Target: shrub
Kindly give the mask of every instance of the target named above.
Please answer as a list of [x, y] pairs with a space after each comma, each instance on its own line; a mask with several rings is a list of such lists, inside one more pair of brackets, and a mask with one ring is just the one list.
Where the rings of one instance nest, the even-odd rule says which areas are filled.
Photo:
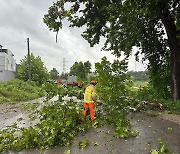
[[16, 79], [3, 83], [1, 81], [0, 86], [0, 102], [8, 102], [13, 101], [13, 102], [30, 100], [33, 99], [40, 97], [44, 95], [44, 91], [40, 88], [35, 85], [32, 85], [27, 82], [22, 81], [18, 79]]

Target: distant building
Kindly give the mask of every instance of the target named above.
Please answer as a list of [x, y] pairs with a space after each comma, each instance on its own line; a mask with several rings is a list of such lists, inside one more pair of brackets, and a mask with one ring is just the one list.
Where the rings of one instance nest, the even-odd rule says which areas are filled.
[[68, 79], [60, 78], [56, 79], [55, 83], [61, 83], [71, 86], [78, 86], [77, 77], [73, 75], [71, 75], [66, 78]]
[[16, 72], [16, 62], [14, 58], [12, 57], [14, 56], [10, 50], [6, 49], [2, 49], [2, 47], [0, 44], [0, 81], [7, 81], [12, 79], [15, 78]]
[[66, 79], [62, 78], [57, 78], [55, 82], [58, 83], [66, 83], [68, 81]]
[[74, 86], [78, 86], [77, 77], [78, 76], [71, 75], [69, 77], [68, 75], [67, 81], [67, 85]]

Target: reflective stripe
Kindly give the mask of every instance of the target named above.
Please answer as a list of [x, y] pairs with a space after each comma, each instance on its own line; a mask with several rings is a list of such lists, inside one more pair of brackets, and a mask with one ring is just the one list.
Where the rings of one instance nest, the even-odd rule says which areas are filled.
[[96, 92], [92, 92], [92, 95], [96, 95]]

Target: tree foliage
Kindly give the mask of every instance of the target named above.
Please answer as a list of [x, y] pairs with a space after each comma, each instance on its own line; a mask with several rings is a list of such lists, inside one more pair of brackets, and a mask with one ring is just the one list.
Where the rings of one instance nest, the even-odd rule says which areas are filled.
[[30, 84], [27, 82], [23, 82], [22, 80], [16, 79], [14, 79], [9, 81], [4, 83], [5, 82], [0, 83], [0, 103], [5, 102], [17, 102], [30, 100], [44, 96], [45, 94], [43, 90], [37, 86]]
[[53, 68], [50, 72], [50, 75], [51, 79], [56, 80], [58, 77], [59, 72], [55, 69], [57, 68]]
[[[49, 77], [49, 74], [45, 66], [44, 65], [44, 64], [39, 56], [37, 57], [35, 57], [32, 53], [30, 56], [31, 62], [30, 67], [31, 65], [31, 70], [32, 82], [33, 80], [36, 84], [40, 85], [46, 81]], [[21, 60], [19, 65], [18, 67], [17, 74], [17, 78], [22, 80], [24, 81], [28, 81], [29, 77], [28, 76], [28, 60], [26, 55], [25, 58]]]
[[66, 73], [62, 72], [59, 77], [62, 78], [67, 79], [69, 74], [70, 73]]
[[88, 61], [84, 62], [84, 64], [81, 60], [80, 62], [75, 62], [70, 69], [70, 73], [68, 74], [73, 75], [74, 75], [78, 77], [79, 79], [83, 80], [87, 79], [88, 73], [92, 72], [90, 71], [91, 69], [91, 63]]
[[[106, 123], [111, 126], [115, 126], [116, 129], [113, 135], [117, 138], [126, 138], [130, 136], [134, 136], [138, 134], [132, 130], [129, 120], [125, 118], [124, 112], [123, 112], [117, 108], [119, 104], [115, 105], [117, 109], [110, 107], [111, 111], [106, 115], [101, 112], [96, 111], [96, 115], [97, 119], [92, 123], [88, 119], [87, 115], [84, 122], [80, 124], [82, 116], [82, 104], [73, 102], [73, 99], [68, 100], [63, 100], [64, 96], [77, 96], [77, 94], [80, 89], [73, 89], [62, 84], [56, 84], [53, 82], [48, 82], [44, 85], [44, 89], [47, 93], [47, 97], [44, 103], [30, 104], [24, 104], [24, 108], [28, 109], [33, 113], [30, 113], [31, 120], [35, 120], [35, 127], [31, 126], [26, 128], [20, 126], [16, 123], [4, 129], [0, 130], [0, 153], [6, 153], [10, 150], [14, 150], [19, 151], [26, 149], [35, 148], [46, 149], [53, 146], [65, 146], [70, 145], [73, 141], [75, 136], [80, 133], [85, 133], [90, 128], [96, 128]], [[57, 101], [49, 101], [53, 96], [57, 96], [58, 93], [60, 99]], [[81, 93], [82, 97], [84, 95]], [[101, 109], [99, 105], [99, 110]]]
[[147, 71], [128, 71], [127, 74], [130, 75], [133, 81], [148, 81], [148, 78]]
[[[101, 61], [101, 63], [96, 63], [95, 66], [97, 74], [98, 74], [97, 77], [98, 82], [97, 87], [98, 95], [101, 97], [99, 98], [110, 104], [112, 104], [116, 105], [121, 103], [123, 103], [118, 100], [122, 96], [127, 96], [129, 93], [129, 88], [131, 84], [129, 75], [125, 74], [127, 73], [127, 64], [126, 60], [118, 61], [120, 60], [115, 60], [112, 64], [108, 61], [106, 57], [103, 57]], [[120, 106], [125, 106], [121, 104]]]
[[[180, 78], [179, 80], [180, 72], [179, 68], [180, 66], [180, 56], [179, 52], [180, 46], [180, 2], [177, 0], [135, 0], [137, 1], [127, 0], [124, 1], [120, 0], [102, 0], [104, 1], [94, 0], [89, 1], [87, 0], [82, 1], [78, 0], [59, 0], [49, 8], [48, 13], [44, 17], [44, 21], [51, 30], [58, 32], [60, 28], [62, 28], [63, 19], [67, 18], [70, 22], [70, 27], [79, 27], [86, 26], [85, 30], [82, 34], [83, 38], [87, 40], [90, 44], [91, 47], [99, 43], [101, 37], [105, 37], [105, 43], [103, 49], [110, 51], [117, 56], [121, 56], [122, 50], [128, 57], [131, 53], [133, 45], [139, 47], [139, 49], [135, 55], [137, 60], [140, 54], [144, 54], [144, 60], [149, 59], [149, 67], [152, 77], [153, 83], [157, 83], [163, 77], [163, 85], [168, 85], [165, 79], [170, 78], [169, 73], [160, 76], [157, 76], [159, 69], [167, 72], [171, 72], [172, 79], [171, 89], [174, 100], [180, 99]], [[157, 84], [156, 87], [160, 89], [162, 85]], [[153, 80], [153, 79], [158, 78], [158, 80]], [[169, 63], [170, 61], [170, 65], [165, 65]]]

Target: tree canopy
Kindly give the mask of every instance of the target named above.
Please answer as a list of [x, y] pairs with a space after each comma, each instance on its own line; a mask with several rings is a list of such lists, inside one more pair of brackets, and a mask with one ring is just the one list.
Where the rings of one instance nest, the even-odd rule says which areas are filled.
[[129, 71], [128, 70], [127, 75], [130, 75], [133, 81], [148, 81], [148, 76], [146, 71]]
[[[159, 86], [171, 84], [171, 92], [174, 100], [180, 99], [180, 49], [180, 2], [176, 0], [105, 0], [101, 1], [97, 0], [59, 0], [49, 8], [48, 12], [44, 17], [44, 21], [51, 31], [58, 32], [62, 27], [63, 19], [70, 21], [70, 27], [80, 27], [85, 26], [85, 31], [81, 34], [83, 38], [87, 40], [91, 47], [99, 43], [102, 36], [106, 39], [103, 49], [109, 51], [119, 57], [123, 51], [128, 57], [132, 52], [133, 46], [137, 46], [138, 50], [136, 54], [136, 61], [141, 53], [144, 57], [143, 60], [148, 59], [149, 63], [148, 68], [151, 72], [152, 78], [150, 78], [151, 82], [156, 86], [158, 81], [157, 78], [163, 79], [164, 83]], [[171, 73], [171, 82], [169, 79]], [[163, 73], [160, 75], [155, 75]]]
[[[44, 82], [49, 78], [49, 74], [45, 66], [44, 65], [44, 64], [39, 56], [37, 57], [35, 57], [32, 53], [30, 56], [31, 61], [30, 63], [31, 67], [31, 71], [32, 81], [34, 81], [37, 85], [41, 85]], [[18, 78], [24, 81], [28, 81], [29, 77], [28, 76], [28, 59], [26, 55], [25, 58], [21, 60], [19, 66], [18, 64], [17, 74], [17, 78]]]
[[70, 69], [70, 73], [68, 74], [73, 75], [74, 75], [83, 80], [86, 79], [87, 79], [88, 73], [92, 72], [90, 71], [91, 69], [91, 63], [88, 61], [84, 62], [84, 64], [81, 60], [80, 62], [75, 62]]
[[56, 80], [58, 77], [59, 72], [58, 72], [56, 68], [52, 68], [54, 69], [50, 70], [50, 75], [51, 79]]

